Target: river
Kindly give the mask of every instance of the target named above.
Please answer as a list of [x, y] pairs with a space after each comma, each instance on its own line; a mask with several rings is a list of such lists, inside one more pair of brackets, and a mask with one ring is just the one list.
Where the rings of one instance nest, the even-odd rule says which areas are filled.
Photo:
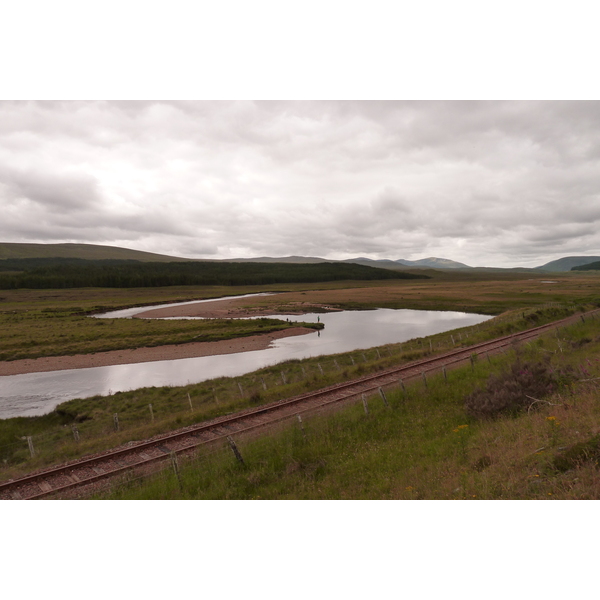
[[[281, 315], [270, 317], [308, 322], [322, 322], [326, 327], [318, 332], [276, 340], [268, 349], [241, 353], [193, 358], [6, 376], [0, 376], [0, 418], [41, 415], [50, 412], [59, 404], [67, 400], [155, 386], [181, 386], [223, 376], [237, 376], [288, 360], [334, 354], [405, 341], [477, 324], [489, 320], [490, 316], [458, 312], [377, 309], [365, 311], [348, 311], [325, 313], [311, 313], [296, 317]], [[161, 305], [154, 307], [145, 307], [101, 315], [100, 318], [130, 317], [139, 312], [167, 306]]]

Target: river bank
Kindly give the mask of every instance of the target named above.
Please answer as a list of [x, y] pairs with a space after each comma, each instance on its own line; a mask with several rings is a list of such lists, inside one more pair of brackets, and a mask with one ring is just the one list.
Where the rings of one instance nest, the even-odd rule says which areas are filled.
[[213, 342], [192, 342], [192, 343], [119, 350], [69, 356], [61, 356], [0, 362], [0, 376], [106, 366], [179, 359], [230, 354], [266, 349], [275, 340], [285, 337], [304, 335], [314, 331], [300, 326], [269, 333]]

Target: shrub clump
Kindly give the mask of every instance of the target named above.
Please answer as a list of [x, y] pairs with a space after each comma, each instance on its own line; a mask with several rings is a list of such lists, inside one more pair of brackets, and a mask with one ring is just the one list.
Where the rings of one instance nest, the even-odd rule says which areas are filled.
[[535, 399], [541, 399], [555, 392], [561, 384], [568, 383], [572, 379], [567, 372], [554, 370], [549, 360], [525, 362], [517, 359], [506, 372], [491, 376], [483, 389], [478, 389], [465, 398], [465, 408], [468, 415], [474, 418], [482, 419], [495, 417], [501, 414], [515, 414], [531, 405]]

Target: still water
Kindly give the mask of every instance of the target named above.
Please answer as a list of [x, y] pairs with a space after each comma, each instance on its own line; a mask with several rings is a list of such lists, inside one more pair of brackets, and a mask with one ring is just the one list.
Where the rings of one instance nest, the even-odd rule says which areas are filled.
[[[171, 385], [178, 386], [223, 376], [237, 376], [290, 359], [299, 359], [369, 348], [390, 343], [395, 343], [477, 324], [489, 320], [489, 316], [456, 312], [379, 309], [366, 311], [350, 311], [302, 315], [291, 317], [286, 315], [273, 317], [307, 322], [322, 322], [326, 327], [319, 332], [277, 340], [268, 349], [234, 354], [174, 360], [6, 376], [0, 376], [0, 418], [41, 415], [49, 412], [62, 402], [75, 398], [81, 398], [146, 387]], [[118, 316], [126, 317], [155, 307], [146, 307], [132, 310]], [[104, 317], [118, 315], [112, 313]]]

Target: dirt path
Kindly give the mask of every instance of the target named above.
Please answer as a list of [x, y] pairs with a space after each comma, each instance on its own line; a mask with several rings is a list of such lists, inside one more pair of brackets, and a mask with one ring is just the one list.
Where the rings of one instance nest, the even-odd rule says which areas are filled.
[[266, 349], [274, 340], [290, 336], [303, 335], [313, 332], [309, 329], [300, 327], [295, 327], [284, 330], [270, 333], [214, 342], [198, 342], [185, 344], [161, 346], [148, 348], [127, 349], [80, 355], [17, 360], [0, 362], [0, 376], [83, 368], [156, 361], [219, 355]]

